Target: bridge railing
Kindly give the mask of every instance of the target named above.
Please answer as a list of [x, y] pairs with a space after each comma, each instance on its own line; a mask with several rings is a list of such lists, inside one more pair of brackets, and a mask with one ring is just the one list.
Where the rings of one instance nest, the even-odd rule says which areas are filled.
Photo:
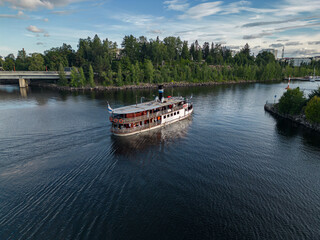
[[[55, 71], [0, 71], [0, 79], [44, 79], [42, 80], [51, 79], [59, 79], [59, 72]], [[71, 72], [65, 72], [65, 76], [68, 78], [70, 78], [71, 74]]]

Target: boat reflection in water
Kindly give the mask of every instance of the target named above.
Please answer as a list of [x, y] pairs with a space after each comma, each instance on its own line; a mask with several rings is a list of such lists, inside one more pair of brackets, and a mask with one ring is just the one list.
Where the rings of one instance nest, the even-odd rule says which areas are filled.
[[117, 155], [131, 156], [134, 155], [139, 154], [152, 148], [162, 149], [168, 144], [182, 139], [186, 137], [189, 128], [192, 122], [192, 115], [186, 119], [177, 122], [164, 127], [145, 132], [135, 135], [125, 137], [111, 136], [113, 152]]

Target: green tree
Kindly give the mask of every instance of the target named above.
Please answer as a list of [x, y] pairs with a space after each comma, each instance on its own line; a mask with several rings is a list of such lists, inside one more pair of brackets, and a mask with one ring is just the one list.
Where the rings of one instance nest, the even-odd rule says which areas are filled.
[[71, 76], [70, 85], [72, 87], [78, 87], [79, 85], [79, 80], [80, 78], [78, 70], [76, 67], [72, 67], [71, 71], [71, 75], [70, 78]]
[[123, 78], [122, 74], [121, 65], [118, 69], [118, 71], [116, 79], [116, 85], [119, 86], [123, 86]]
[[113, 81], [113, 74], [111, 70], [107, 71], [109, 72], [103, 72], [102, 75], [104, 82], [103, 80], [103, 85], [108, 86], [112, 85]]
[[3, 67], [4, 62], [1, 56], [0, 58], [0, 67]]
[[139, 45], [137, 39], [132, 35], [128, 36], [125, 36], [121, 45], [123, 48], [122, 53], [129, 58], [131, 62], [134, 62], [136, 60], [137, 60], [139, 49]]
[[81, 87], [86, 85], [86, 80], [83, 69], [82, 68], [81, 66], [79, 69], [79, 86], [81, 86]]
[[320, 123], [320, 97], [316, 96], [314, 96], [308, 103], [305, 110], [305, 114], [307, 119], [312, 122], [319, 123]]
[[179, 37], [175, 37], [171, 36], [163, 39], [164, 44], [166, 47], [168, 56], [168, 60], [171, 61], [178, 58], [180, 56], [182, 48], [182, 42], [180, 38]]
[[[68, 60], [68, 56], [62, 49], [65, 47], [63, 46], [60, 48], [51, 48], [51, 49], [44, 52], [44, 56], [45, 64], [49, 70], [54, 71], [58, 70], [59, 68], [60, 63], [64, 66], [69, 66]], [[64, 45], [66, 45], [65, 43]]]
[[162, 62], [166, 59], [168, 54], [167, 53], [167, 47], [160, 41], [158, 37], [157, 38], [156, 40], [150, 40], [150, 57], [153, 62], [157, 67], [161, 64], [162, 66]]
[[17, 58], [15, 64], [17, 72], [18, 71], [24, 71], [28, 70], [29, 64], [29, 58], [28, 58], [25, 50], [23, 49], [19, 51], [18, 52]]
[[207, 58], [209, 55], [210, 51], [209, 42], [205, 42], [203, 46], [203, 50], [202, 48], [203, 54], [203, 58], [206, 59], [207, 59]]
[[62, 86], [67, 86], [68, 84], [68, 83], [65, 73], [64, 69], [62, 64], [60, 62], [59, 69], [59, 77], [58, 84]]
[[73, 85], [81, 86], [89, 83], [84, 83], [81, 71], [89, 74], [90, 64], [93, 70], [91, 76], [91, 85], [100, 84], [108, 85], [113, 84], [139, 84], [139, 82], [160, 82], [183, 81], [194, 82], [205, 81], [254, 80], [266, 80], [279, 79], [290, 76], [304, 76], [312, 74], [314, 69], [319, 76], [320, 72], [320, 62], [312, 61], [310, 65], [306, 64], [299, 67], [294, 67], [291, 62], [278, 62], [271, 53], [264, 52], [252, 57], [248, 43], [232, 58], [231, 51], [218, 44], [209, 46], [209, 42], [205, 42], [202, 49], [197, 41], [191, 44], [189, 50], [187, 41], [181, 41], [179, 37], [165, 37], [162, 42], [158, 36], [155, 40], [142, 36], [137, 38], [132, 35], [124, 37], [122, 44], [123, 50], [118, 49], [117, 44], [107, 39], [102, 40], [96, 35], [92, 38], [80, 39], [77, 51], [73, 50], [71, 46], [64, 43], [61, 47], [52, 48], [43, 54], [34, 53], [29, 58], [24, 50], [20, 50], [16, 59], [13, 54], [8, 55], [1, 64], [5, 70], [44, 70], [46, 65], [50, 71], [60, 69], [60, 63], [64, 66], [74, 66], [79, 70], [74, 74], [77, 81], [72, 81]]
[[33, 53], [30, 58], [30, 63], [29, 70], [32, 71], [44, 71], [45, 69], [44, 63], [44, 59], [42, 55], [38, 53]]
[[300, 91], [299, 86], [298, 88], [292, 89], [288, 89], [282, 96], [279, 101], [278, 106], [280, 112], [286, 114], [297, 114], [301, 113], [302, 108], [304, 105], [306, 101], [303, 91]]
[[181, 57], [184, 59], [188, 60], [190, 59], [190, 55], [188, 47], [188, 42], [186, 41], [183, 42]]
[[144, 69], [146, 82], [151, 83], [153, 82], [153, 78], [154, 70], [152, 62], [150, 60], [146, 60], [144, 65]]
[[89, 69], [89, 83], [91, 87], [95, 87], [94, 76], [94, 74], [92, 66], [90, 64]]
[[308, 97], [309, 97], [309, 101], [310, 100], [315, 96], [320, 97], [320, 87], [317, 88], [319, 89], [313, 90], [312, 90]]
[[6, 58], [5, 56], [5, 62], [4, 60], [3, 66], [4, 70], [9, 71], [13, 71], [15, 68], [15, 58], [13, 54], [9, 54]]

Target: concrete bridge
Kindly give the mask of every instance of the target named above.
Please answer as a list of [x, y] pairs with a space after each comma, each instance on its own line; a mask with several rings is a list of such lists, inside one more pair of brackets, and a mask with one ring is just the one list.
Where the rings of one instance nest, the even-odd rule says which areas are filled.
[[[0, 81], [3, 80], [7, 80], [18, 79], [20, 88], [24, 88], [28, 86], [28, 83], [32, 80], [58, 80], [59, 78], [59, 72], [53, 71], [0, 71]], [[66, 79], [70, 79], [71, 75], [71, 72], [65, 72]]]

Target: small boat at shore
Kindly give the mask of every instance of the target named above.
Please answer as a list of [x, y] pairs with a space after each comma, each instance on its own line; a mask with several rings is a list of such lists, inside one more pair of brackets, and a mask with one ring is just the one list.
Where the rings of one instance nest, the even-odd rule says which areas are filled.
[[108, 110], [111, 115], [109, 119], [112, 124], [111, 131], [114, 135], [119, 136], [126, 136], [133, 135], [139, 133], [148, 131], [173, 123], [184, 119], [188, 117], [192, 114], [193, 110], [193, 105], [191, 101], [191, 98], [189, 99], [182, 97], [164, 97], [164, 90], [162, 85], [159, 86], [159, 96], [157, 96], [155, 100], [134, 105], [121, 107], [116, 109], [112, 109], [108, 103]]
[[309, 81], [311, 82], [320, 81], [320, 76], [315, 76], [315, 67], [314, 70], [313, 76], [309, 76]]

